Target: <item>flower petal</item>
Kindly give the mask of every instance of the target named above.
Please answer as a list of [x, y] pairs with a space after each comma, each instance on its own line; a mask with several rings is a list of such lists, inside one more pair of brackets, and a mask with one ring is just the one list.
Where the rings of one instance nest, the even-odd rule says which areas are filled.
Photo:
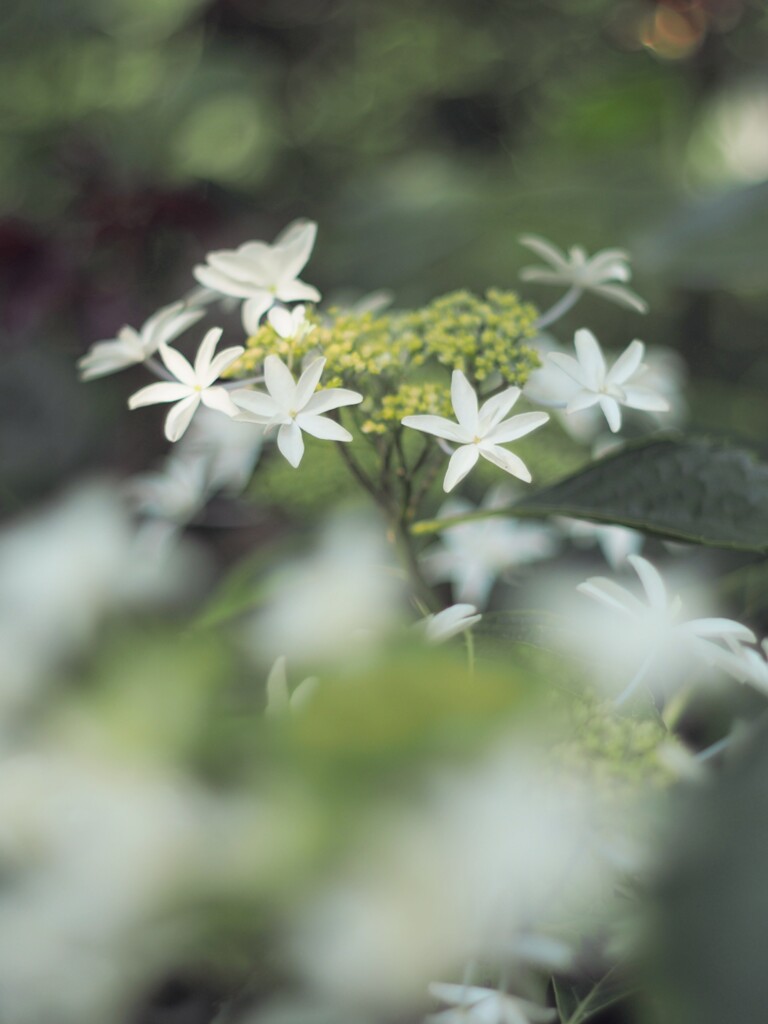
[[646, 313], [648, 310], [648, 305], [641, 297], [625, 286], [620, 284], [598, 284], [600, 285], [589, 285], [591, 291], [618, 304], [632, 309], [640, 313]]
[[565, 353], [554, 352], [547, 355], [547, 360], [563, 372], [570, 378], [581, 386], [590, 390], [594, 390], [594, 382], [588, 379], [581, 364], [572, 356]]
[[181, 401], [190, 395], [190, 386], [181, 383], [167, 382], [158, 382], [146, 386], [131, 396], [128, 401], [128, 408], [133, 409], [154, 404]]
[[268, 317], [269, 322], [272, 327], [279, 336], [284, 339], [289, 339], [294, 337], [296, 325], [290, 312], [283, 307], [279, 307], [275, 306], [269, 310]]
[[301, 431], [295, 421], [280, 426], [277, 437], [277, 442], [278, 448], [290, 464], [295, 468], [299, 465], [304, 453], [304, 444]]
[[669, 605], [667, 590], [663, 580], [657, 569], [646, 559], [639, 555], [630, 554], [627, 559], [639, 577], [651, 608], [660, 611], [665, 610]]
[[216, 346], [223, 332], [221, 328], [210, 328], [206, 333], [199, 347], [195, 358], [194, 369], [197, 380], [204, 386], [203, 381], [206, 376], [210, 366]]
[[413, 415], [404, 417], [401, 423], [405, 426], [422, 431], [447, 440], [462, 444], [472, 443], [472, 435], [464, 428], [453, 421], [434, 415]]
[[480, 453], [484, 458], [508, 473], [526, 482], [530, 482], [532, 478], [529, 470], [520, 457], [505, 449], [493, 444], [487, 446], [480, 444]]
[[200, 265], [193, 268], [193, 275], [200, 284], [220, 294], [238, 298], [246, 298], [254, 293], [255, 287], [251, 284], [236, 280], [224, 273], [210, 266]]
[[478, 433], [479, 429], [478, 418], [478, 402], [477, 395], [462, 371], [454, 370], [452, 375], [451, 386], [451, 401], [458, 423], [473, 435]]
[[342, 388], [331, 388], [315, 392], [303, 407], [303, 413], [320, 414], [340, 407], [358, 404], [363, 401], [363, 395], [351, 390]]
[[188, 386], [193, 387], [197, 385], [197, 380], [194, 370], [188, 361], [181, 353], [167, 345], [161, 344], [158, 348], [159, 355], [167, 368], [177, 380]]
[[616, 399], [605, 395], [599, 395], [598, 398], [599, 403], [608, 423], [610, 430], [615, 433], [619, 431], [621, 427], [622, 418], [620, 406]]
[[670, 404], [667, 399], [648, 388], [642, 387], [624, 387], [625, 396], [624, 403], [627, 407], [639, 410], [657, 412], [666, 412], [670, 411]]
[[229, 393], [236, 406], [248, 413], [261, 418], [265, 421], [271, 421], [277, 416], [283, 415], [283, 410], [271, 396], [258, 391], [246, 388], [240, 388]]
[[281, 282], [298, 276], [308, 261], [315, 243], [317, 231], [317, 223], [310, 221], [298, 220], [291, 223], [277, 238], [272, 248], [278, 274], [277, 281]]
[[593, 577], [577, 585], [576, 590], [608, 607], [633, 617], [644, 617], [647, 613], [647, 608], [637, 597], [626, 588], [606, 577]]
[[635, 339], [617, 359], [608, 373], [606, 379], [606, 383], [622, 385], [639, 370], [645, 351], [644, 343]]
[[319, 302], [321, 298], [320, 292], [314, 287], [299, 280], [289, 280], [279, 285], [274, 296], [281, 301], [286, 302]]
[[528, 248], [554, 267], [558, 269], [566, 269], [569, 265], [565, 253], [554, 245], [543, 238], [536, 235], [527, 234], [518, 237], [519, 242]]
[[244, 346], [232, 346], [223, 350], [216, 355], [211, 362], [206, 375], [201, 382], [204, 387], [208, 387], [216, 381], [229, 366], [242, 356], [245, 351]]
[[444, 480], [444, 492], [449, 492], [467, 475], [477, 462], [480, 454], [477, 445], [469, 444], [460, 447], [452, 454]]
[[200, 403], [200, 394], [195, 392], [172, 407], [167, 415], [164, 429], [166, 438], [172, 442], [178, 441], [187, 429]]
[[200, 393], [201, 399], [204, 405], [209, 408], [222, 413], [231, 418], [236, 417], [240, 411], [228, 392], [222, 387], [208, 387]]
[[241, 318], [245, 332], [250, 336], [256, 333], [260, 325], [261, 316], [273, 305], [274, 297], [271, 293], [263, 289], [259, 289], [243, 303], [241, 310]]
[[264, 373], [266, 386], [269, 393], [283, 410], [287, 411], [293, 409], [295, 404], [296, 386], [293, 376], [287, 366], [278, 356], [271, 354], [266, 357], [264, 364]]
[[548, 422], [550, 418], [546, 412], [531, 412], [517, 415], [499, 424], [483, 438], [483, 442], [495, 445], [508, 443], [524, 436]]
[[593, 389], [600, 389], [605, 379], [606, 367], [605, 361], [600, 344], [589, 329], [581, 329], [576, 331], [574, 341], [578, 361], [582, 368], [587, 385]]
[[516, 403], [521, 393], [520, 388], [511, 387], [488, 399], [479, 410], [479, 422], [481, 434], [486, 434], [503, 419]]
[[573, 396], [567, 404], [565, 410], [567, 414], [584, 410], [593, 406], [599, 402], [601, 396], [597, 393], [586, 389], [582, 389]]
[[302, 373], [295, 388], [294, 407], [297, 411], [303, 409], [312, 396], [321, 378], [326, 361], [322, 356], [313, 360]]
[[302, 412], [296, 417], [296, 421], [301, 430], [317, 438], [338, 441], [351, 441], [353, 438], [351, 433], [338, 423], [328, 417]]

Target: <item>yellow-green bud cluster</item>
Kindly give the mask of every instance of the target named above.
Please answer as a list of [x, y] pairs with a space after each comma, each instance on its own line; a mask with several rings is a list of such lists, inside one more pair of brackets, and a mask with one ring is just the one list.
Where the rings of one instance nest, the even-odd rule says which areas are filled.
[[515, 293], [490, 290], [481, 298], [463, 290], [443, 296], [417, 311], [376, 314], [331, 310], [324, 321], [314, 312], [308, 316], [316, 328], [298, 339], [282, 339], [267, 322], [247, 341], [245, 354], [230, 368], [229, 377], [250, 377], [259, 371], [267, 354], [277, 354], [296, 373], [308, 356], [325, 356], [324, 387], [344, 387], [359, 391], [366, 397], [359, 411], [365, 417], [362, 429], [369, 434], [385, 434], [408, 415], [423, 413], [451, 416], [451, 407], [445, 370], [461, 369], [481, 391], [485, 381], [487, 393], [505, 384], [522, 386], [538, 362], [537, 354], [523, 342], [535, 334], [536, 307], [522, 303]]
[[508, 384], [522, 385], [538, 363], [537, 355], [521, 342], [534, 336], [538, 312], [533, 305], [523, 304], [515, 293], [489, 289], [483, 300], [467, 291], [458, 291], [439, 298], [423, 309], [406, 315], [402, 327], [420, 339], [414, 360], [417, 364], [433, 358], [451, 370], [461, 370], [478, 384], [496, 375]]
[[398, 424], [405, 416], [419, 414], [428, 414], [451, 417], [450, 393], [446, 387], [432, 382], [411, 384], [407, 383], [401, 385], [394, 394], [383, 395], [376, 419], [372, 418], [364, 422], [361, 429], [365, 433], [385, 434], [389, 426]]

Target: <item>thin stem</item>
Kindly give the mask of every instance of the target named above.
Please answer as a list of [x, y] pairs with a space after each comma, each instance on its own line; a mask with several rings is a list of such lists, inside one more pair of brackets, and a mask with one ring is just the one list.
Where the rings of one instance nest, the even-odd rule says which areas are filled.
[[642, 664], [629, 684], [614, 702], [614, 707], [619, 707], [625, 703], [635, 692], [642, 682], [646, 675], [656, 653], [652, 652], [646, 660]]
[[728, 748], [732, 742], [732, 734], [726, 736], [700, 751], [695, 754], [695, 758], [700, 761], [707, 761], [721, 753], [724, 750]]
[[354, 459], [347, 448], [347, 442], [337, 441], [336, 446], [345, 464], [355, 478], [368, 493], [373, 497], [375, 501], [386, 509], [388, 508], [388, 501], [386, 496], [373, 482], [362, 469]]
[[410, 580], [415, 600], [427, 608], [429, 612], [436, 612], [441, 609], [441, 605], [431, 587], [423, 576], [408, 524], [404, 518], [400, 518], [391, 522], [391, 529], [394, 541]]
[[573, 285], [553, 306], [539, 317], [534, 326], [539, 330], [550, 326], [567, 313], [577, 302], [583, 293], [583, 289]]

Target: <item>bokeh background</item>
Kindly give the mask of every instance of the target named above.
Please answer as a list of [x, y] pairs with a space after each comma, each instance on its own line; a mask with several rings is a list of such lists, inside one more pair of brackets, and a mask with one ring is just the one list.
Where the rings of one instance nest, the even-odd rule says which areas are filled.
[[[157, 417], [128, 417], [124, 399], [145, 380], [140, 371], [85, 386], [77, 381], [75, 361], [95, 339], [111, 337], [123, 323], [136, 324], [192, 287], [191, 267], [211, 249], [271, 238], [296, 215], [318, 220], [321, 232], [307, 277], [331, 298], [389, 288], [399, 305], [418, 304], [455, 287], [515, 286], [517, 269], [529, 260], [516, 240], [520, 232], [540, 232], [560, 245], [629, 246], [635, 259], [635, 287], [652, 305], [644, 320], [589, 298], [563, 324], [562, 334], [587, 322], [608, 347], [624, 347], [633, 335], [680, 350], [692, 368], [693, 427], [759, 438], [766, 436], [768, 270], [768, 17], [763, 0], [37, 0], [3, 5], [0, 14], [0, 113], [5, 139], [0, 152], [0, 325], [4, 367], [0, 399], [3, 510], [10, 513], [56, 488], [74, 473], [103, 468], [129, 473], [146, 467], [163, 447]], [[531, 285], [526, 295], [545, 306], [554, 296]]]

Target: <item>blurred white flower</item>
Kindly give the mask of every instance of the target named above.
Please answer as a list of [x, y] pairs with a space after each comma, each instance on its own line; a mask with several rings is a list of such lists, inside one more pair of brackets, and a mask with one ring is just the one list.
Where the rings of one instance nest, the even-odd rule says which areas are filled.
[[193, 273], [199, 283], [219, 293], [247, 300], [242, 305], [242, 320], [245, 331], [252, 336], [258, 328], [261, 317], [276, 302], [319, 301], [320, 295], [317, 289], [298, 279], [299, 275], [308, 261], [316, 239], [317, 225], [311, 221], [297, 220], [288, 226], [271, 245], [263, 242], [248, 242], [236, 249], [208, 253], [206, 265], [195, 266]]
[[[439, 544], [432, 547], [422, 556], [422, 563], [429, 580], [436, 582], [451, 581], [454, 599], [485, 608], [497, 576], [506, 570], [548, 558], [556, 551], [559, 541], [554, 531], [548, 525], [501, 516], [461, 523], [441, 531]], [[512, 502], [513, 494], [509, 488], [503, 486], [490, 489], [479, 510], [500, 508]], [[476, 507], [464, 499], [451, 499], [438, 511], [438, 518], [448, 518], [477, 511]]]
[[279, 336], [286, 340], [291, 340], [295, 342], [300, 342], [315, 329], [315, 325], [307, 321], [305, 306], [300, 304], [290, 311], [282, 307], [274, 307], [269, 311], [268, 318], [270, 324]]
[[426, 1020], [434, 1024], [500, 1024], [542, 1024], [557, 1020], [557, 1012], [553, 1010], [498, 990], [461, 984], [431, 983], [428, 992], [438, 1000], [447, 1004], [450, 1008], [428, 1016]]
[[742, 683], [751, 685], [768, 696], [768, 639], [763, 640], [758, 649], [745, 646], [743, 642], [732, 638], [727, 638], [727, 649], [717, 649], [712, 660], [715, 665]]
[[539, 236], [525, 235], [520, 237], [520, 242], [543, 259], [550, 267], [526, 267], [520, 273], [521, 280], [563, 286], [583, 291], [589, 291], [641, 313], [647, 312], [647, 304], [625, 285], [631, 278], [627, 252], [619, 249], [602, 250], [590, 258], [581, 246], [573, 246], [568, 254]]
[[297, 922], [292, 947], [296, 961], [319, 998], [327, 997], [339, 1004], [378, 1009], [388, 1016], [416, 1003], [430, 980], [474, 958], [508, 956], [514, 938], [552, 921], [582, 921], [613, 883], [611, 869], [595, 854], [596, 808], [593, 795], [577, 778], [559, 779], [545, 753], [523, 750], [519, 737], [511, 736], [502, 752], [492, 752], [481, 764], [440, 775], [410, 811], [375, 818], [365, 838], [349, 861], [345, 861]]
[[252, 635], [256, 654], [273, 660], [289, 650], [292, 661], [313, 665], [325, 661], [349, 661], [381, 641], [399, 622], [403, 587], [397, 577], [391, 554], [383, 539], [383, 530], [377, 522], [353, 513], [338, 514], [325, 527], [317, 550], [307, 558], [285, 566], [274, 579], [269, 605], [255, 620]]
[[207, 466], [207, 479], [209, 494], [222, 490], [235, 495], [240, 494], [249, 483], [263, 446], [264, 429], [254, 424], [242, 422], [206, 409], [201, 408], [177, 448], [179, 455], [186, 459], [200, 459]]
[[352, 441], [352, 434], [338, 423], [323, 414], [338, 408], [363, 402], [363, 395], [347, 389], [333, 388], [316, 391], [326, 361], [323, 357], [313, 360], [296, 381], [285, 363], [277, 355], [267, 355], [264, 364], [264, 375], [268, 394], [245, 388], [232, 391], [232, 398], [237, 406], [238, 420], [270, 426], [279, 425], [277, 444], [280, 451], [294, 468], [299, 465], [304, 453], [302, 430], [317, 438], [346, 442]]
[[190, 308], [184, 302], [178, 302], [159, 310], [138, 330], [126, 325], [119, 330], [115, 338], [94, 343], [89, 352], [78, 361], [82, 380], [89, 380], [113, 373], [145, 361], [155, 353], [161, 344], [167, 344], [175, 339], [204, 315], [204, 310]]
[[471, 628], [481, 620], [482, 615], [477, 613], [477, 609], [473, 604], [460, 603], [451, 606], [439, 612], [426, 616], [418, 625], [423, 629], [427, 642], [431, 644], [439, 644]]
[[548, 360], [579, 385], [578, 389], [568, 402], [566, 412], [570, 414], [599, 404], [613, 433], [621, 428], [621, 406], [648, 411], [664, 412], [669, 408], [667, 400], [649, 388], [638, 385], [632, 381], [643, 374], [645, 368], [642, 363], [645, 347], [639, 340], [634, 340], [608, 370], [598, 339], [588, 329], [581, 329], [576, 332], [574, 341], [577, 358], [565, 353], [550, 353]]
[[626, 700], [653, 672], [664, 674], [684, 671], [691, 656], [711, 665], [722, 661], [723, 645], [727, 648], [731, 642], [755, 642], [756, 638], [750, 629], [739, 623], [725, 618], [704, 618], [680, 621], [683, 602], [679, 595], [671, 599], [661, 576], [652, 564], [638, 555], [628, 555], [628, 561], [640, 579], [645, 597], [645, 602], [623, 586], [608, 578], [594, 577], [578, 585], [577, 590], [611, 610], [611, 625], [605, 624], [606, 631], [611, 629], [613, 642], [625, 642], [628, 656], [639, 661], [631, 681], [619, 697], [619, 701]]
[[207, 460], [203, 457], [177, 456], [168, 457], [159, 471], [138, 475], [127, 482], [126, 493], [138, 513], [182, 524], [188, 523], [204, 505], [208, 495], [208, 473]]
[[247, 876], [239, 863], [256, 819], [254, 812], [221, 797], [213, 798], [190, 781], [141, 767], [50, 749], [4, 757], [0, 774], [0, 853], [4, 880], [0, 896], [0, 980], [4, 1024], [38, 1024], [44, 1020], [65, 1024], [95, 1024], [124, 1019], [132, 1001], [175, 965], [188, 947], [191, 903], [201, 899], [213, 899]]
[[639, 554], [645, 541], [644, 535], [639, 531], [616, 525], [591, 523], [591, 522], [563, 517], [557, 517], [556, 522], [567, 538], [579, 547], [598, 545], [605, 559], [613, 569], [619, 568], [627, 559], [630, 554]]
[[154, 543], [144, 530], [136, 530], [119, 496], [119, 488], [92, 484], [67, 494], [54, 505], [6, 528], [0, 535], [0, 659], [4, 667], [0, 691], [0, 712], [5, 712], [33, 696], [44, 675], [93, 639], [106, 616], [127, 607], [147, 610], [184, 593], [194, 581], [184, 547]]
[[451, 456], [444, 481], [444, 491], [449, 492], [468, 474], [481, 456], [505, 471], [527, 482], [531, 480], [530, 472], [520, 458], [501, 446], [524, 436], [548, 421], [548, 414], [541, 412], [524, 413], [504, 420], [522, 392], [516, 387], [509, 388], [489, 399], [479, 408], [477, 394], [461, 370], [453, 370], [451, 392], [452, 405], [458, 422], [434, 415], [421, 415], [407, 416], [401, 421], [404, 425], [459, 444]]
[[287, 676], [287, 658], [283, 654], [275, 660], [266, 682], [267, 705], [265, 713], [272, 717], [278, 717], [301, 709], [316, 691], [319, 681], [316, 677], [308, 677], [295, 687], [293, 693], [289, 692]]
[[214, 356], [214, 351], [222, 333], [221, 329], [213, 328], [207, 332], [199, 347], [193, 367], [182, 354], [166, 345], [159, 345], [159, 353], [166, 367], [175, 379], [173, 382], [160, 382], [151, 384], [141, 389], [129, 398], [128, 407], [133, 409], [159, 403], [175, 403], [165, 419], [165, 435], [170, 442], [178, 441], [186, 430], [201, 402], [209, 408], [229, 416], [235, 416], [239, 411], [223, 387], [213, 384], [227, 368], [246, 351], [242, 346], [233, 346]]

